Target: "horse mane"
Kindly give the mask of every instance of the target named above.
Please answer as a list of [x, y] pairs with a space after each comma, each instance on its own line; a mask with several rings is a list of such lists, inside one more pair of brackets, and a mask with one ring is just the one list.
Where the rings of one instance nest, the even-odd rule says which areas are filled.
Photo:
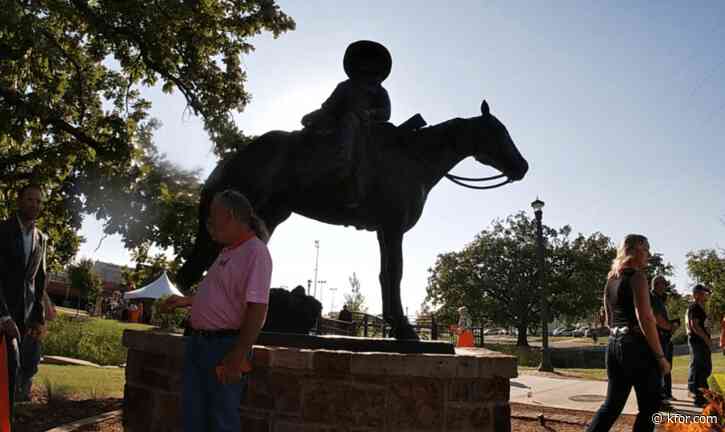
[[450, 148], [458, 134], [461, 130], [467, 119], [457, 118], [453, 118], [434, 125], [425, 127], [418, 130], [407, 133], [400, 140], [401, 146], [406, 155], [416, 160], [424, 160], [424, 152], [420, 151], [424, 149], [439, 151], [446, 147]]

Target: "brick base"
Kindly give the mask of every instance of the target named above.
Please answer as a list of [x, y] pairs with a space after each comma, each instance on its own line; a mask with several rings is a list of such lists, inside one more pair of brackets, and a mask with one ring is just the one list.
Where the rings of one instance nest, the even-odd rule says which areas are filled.
[[[295, 349], [254, 346], [254, 369], [250, 376], [249, 387], [241, 408], [243, 431], [277, 432], [298, 431], [510, 431], [509, 379], [516, 376], [516, 361], [514, 357], [493, 353], [469, 356], [421, 354], [356, 353], [341, 351]], [[129, 349], [126, 376], [124, 424], [127, 431], [136, 432], [180, 431], [180, 397], [184, 338], [177, 335], [126, 330], [123, 343]]]

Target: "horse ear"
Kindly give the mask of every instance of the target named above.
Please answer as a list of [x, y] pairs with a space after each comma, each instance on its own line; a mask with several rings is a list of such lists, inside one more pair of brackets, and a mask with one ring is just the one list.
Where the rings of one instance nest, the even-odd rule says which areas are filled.
[[482, 101], [481, 108], [481, 112], [483, 115], [487, 115], [490, 113], [488, 104], [487, 103], [485, 99]]

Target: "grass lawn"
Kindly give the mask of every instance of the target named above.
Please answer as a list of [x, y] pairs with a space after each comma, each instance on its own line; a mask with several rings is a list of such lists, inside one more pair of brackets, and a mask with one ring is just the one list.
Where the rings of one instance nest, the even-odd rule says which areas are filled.
[[[687, 384], [689, 365], [689, 355], [675, 356], [673, 359], [672, 377], [674, 383]], [[579, 377], [583, 379], [606, 380], [606, 369], [556, 369], [557, 372]], [[712, 369], [714, 373], [720, 373], [725, 370], [725, 357], [720, 352], [712, 353], [712, 361], [713, 367]], [[518, 368], [522, 371], [536, 371], [537, 367], [524, 367], [522, 366]]]
[[53, 392], [59, 395], [77, 396], [82, 399], [91, 399], [111, 397], [122, 398], [125, 380], [125, 369], [119, 368], [100, 368], [81, 366], [72, 366], [50, 365], [41, 364], [38, 373], [34, 379], [34, 384], [45, 388], [49, 383]]

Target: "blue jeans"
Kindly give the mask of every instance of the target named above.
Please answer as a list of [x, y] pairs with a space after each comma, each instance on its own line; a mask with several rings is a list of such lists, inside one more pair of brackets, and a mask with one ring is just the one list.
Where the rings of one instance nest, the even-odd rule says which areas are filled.
[[241, 382], [230, 384], [220, 384], [216, 377], [215, 368], [232, 348], [238, 340], [238, 336], [209, 336], [191, 335], [186, 338], [185, 359], [184, 357], [182, 404], [183, 408], [183, 423], [185, 432], [239, 432], [241, 428], [241, 405], [242, 395], [246, 385], [246, 375]]
[[688, 343], [690, 350], [690, 359], [688, 381], [688, 390], [695, 395], [695, 401], [704, 401], [704, 397], [699, 389], [702, 388], [709, 388], [707, 380], [712, 371], [711, 352], [709, 348], [703, 340], [698, 336], [689, 335], [688, 338]]
[[[672, 366], [673, 358], [673, 345], [671, 341], [671, 336], [667, 334], [661, 333], [659, 334], [663, 352], [668, 361]], [[672, 379], [671, 374], [663, 375], [663, 397], [672, 397]]]
[[607, 392], [605, 401], [595, 415], [587, 431], [591, 432], [600, 431], [609, 431], [623, 410], [632, 388], [635, 390], [639, 412], [634, 423], [633, 430], [637, 432], [643, 431], [650, 432], [654, 430], [652, 415], [659, 409], [661, 402], [661, 373], [655, 358], [643, 336], [639, 335], [624, 335], [615, 337], [610, 336], [606, 357], [606, 363], [608, 382]]

